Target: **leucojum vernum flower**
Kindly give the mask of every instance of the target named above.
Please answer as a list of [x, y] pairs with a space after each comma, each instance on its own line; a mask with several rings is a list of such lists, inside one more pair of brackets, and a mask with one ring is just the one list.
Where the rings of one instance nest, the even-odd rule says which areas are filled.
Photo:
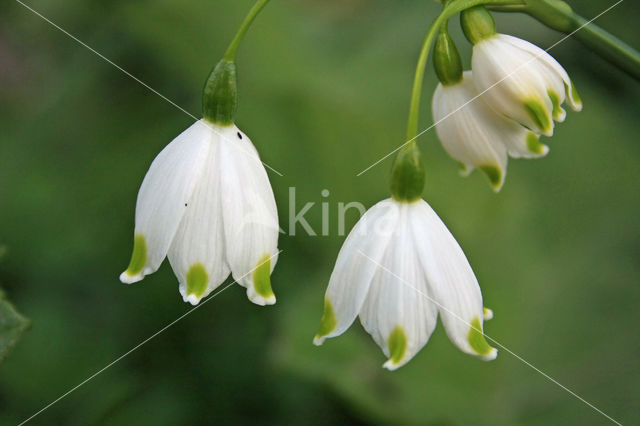
[[456, 47], [445, 26], [438, 35], [434, 52], [434, 65], [440, 81], [433, 96], [432, 112], [438, 136], [445, 150], [461, 164], [463, 174], [469, 174], [475, 167], [485, 173], [495, 191], [501, 190], [506, 175], [508, 155], [517, 158], [539, 158], [549, 153], [549, 147], [539, 142], [540, 134], [552, 136], [554, 121], [562, 122], [567, 114], [561, 106], [565, 99], [574, 110], [579, 111], [582, 105], [576, 90], [566, 72], [547, 52], [528, 42], [511, 36], [496, 33], [493, 18], [483, 7], [475, 7], [461, 12], [461, 24], [467, 38], [474, 44], [471, 71], [462, 72], [461, 61]]
[[392, 173], [391, 198], [380, 202], [366, 212], [348, 236], [339, 254], [326, 292], [321, 326], [313, 341], [320, 346], [327, 338], [341, 335], [359, 315], [362, 326], [373, 338], [388, 359], [384, 364], [385, 369], [394, 370], [404, 365], [426, 344], [436, 325], [439, 313], [451, 341], [463, 351], [486, 360], [493, 360], [497, 355], [497, 350], [489, 346], [482, 332], [484, 320], [492, 318], [492, 311], [483, 307], [482, 295], [476, 278], [460, 246], [434, 211], [421, 197], [425, 179], [421, 154], [414, 141], [401, 150], [395, 162]]
[[[442, 12], [428, 30], [418, 61], [411, 98], [406, 141], [397, 151], [391, 172], [391, 197], [376, 204], [363, 215], [347, 237], [339, 253], [326, 290], [320, 328], [312, 341], [318, 345], [345, 332], [357, 318], [386, 356], [383, 366], [392, 371], [406, 364], [426, 345], [440, 317], [450, 341], [462, 351], [487, 361], [495, 359], [498, 351], [488, 344], [483, 325], [494, 313], [485, 307], [479, 283], [463, 251], [445, 225], [422, 197], [425, 181], [425, 164], [417, 142], [420, 102], [425, 68], [432, 43], [435, 72], [439, 80], [432, 101], [432, 114], [437, 135], [447, 153], [459, 162], [465, 175], [477, 168], [486, 174], [494, 191], [498, 192], [505, 183], [508, 158], [538, 158], [547, 155], [550, 149], [539, 138], [552, 136], [555, 123], [566, 119], [565, 103], [577, 112], [583, 107], [579, 96], [565, 69], [545, 51], [524, 40], [496, 32], [495, 22], [487, 7], [504, 12], [525, 12], [549, 27], [573, 35], [595, 51], [635, 77], [640, 78], [640, 54], [602, 29], [580, 31], [586, 22], [561, 0], [444, 0]], [[250, 24], [269, 0], [257, 0], [224, 55], [208, 77], [203, 94], [203, 116], [170, 143], [154, 160], [142, 183], [136, 204], [134, 246], [129, 266], [119, 278], [126, 283], [136, 282], [155, 271], [167, 256], [179, 281], [179, 291], [186, 302], [196, 305], [232, 274], [235, 281], [246, 288], [248, 299], [259, 305], [275, 304], [270, 278], [278, 257], [278, 215], [271, 185], [257, 152], [248, 136], [236, 127], [237, 92], [235, 54]], [[458, 13], [464, 35], [472, 45], [471, 70], [464, 71], [458, 50], [448, 30], [448, 20]]]
[[123, 283], [133, 283], [156, 271], [166, 255], [179, 281], [179, 290], [185, 302], [195, 305], [225, 281], [230, 272], [236, 282], [246, 288], [248, 299], [259, 305], [272, 305], [276, 301], [269, 278], [277, 261], [278, 219], [274, 195], [265, 170], [249, 137], [236, 127], [234, 120], [237, 104], [235, 52], [246, 29], [259, 10], [255, 7], [222, 59], [214, 68], [205, 86], [203, 96], [203, 118], [197, 121], [171, 142], [154, 160], [142, 183], [136, 203], [134, 248], [129, 267], [119, 276]]

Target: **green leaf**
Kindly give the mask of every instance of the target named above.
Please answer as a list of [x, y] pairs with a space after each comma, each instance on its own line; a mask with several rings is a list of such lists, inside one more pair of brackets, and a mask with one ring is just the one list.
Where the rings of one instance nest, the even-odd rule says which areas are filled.
[[17, 343], [22, 335], [30, 326], [31, 322], [26, 318], [16, 311], [12, 304], [7, 300], [6, 300], [4, 292], [0, 289], [0, 363], [2, 363]]

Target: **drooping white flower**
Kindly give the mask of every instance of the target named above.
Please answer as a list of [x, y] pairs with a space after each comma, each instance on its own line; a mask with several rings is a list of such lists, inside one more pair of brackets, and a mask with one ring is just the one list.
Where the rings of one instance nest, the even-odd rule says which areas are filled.
[[553, 135], [554, 121], [563, 122], [567, 113], [561, 106], [566, 100], [573, 110], [579, 111], [583, 108], [579, 95], [564, 68], [544, 50], [527, 41], [508, 35], [496, 33], [474, 43], [472, 58], [473, 81], [487, 103], [499, 113], [519, 122], [538, 133], [548, 136]]
[[246, 288], [248, 299], [259, 305], [275, 304], [275, 296], [271, 288], [270, 275], [277, 261], [278, 220], [275, 200], [266, 172], [252, 143], [235, 125], [219, 126], [202, 119], [192, 125], [165, 147], [155, 159], [145, 177], [138, 195], [136, 207], [134, 249], [129, 267], [119, 277], [123, 283], [133, 283], [156, 271], [167, 255], [179, 282], [179, 289], [184, 300], [195, 305], [223, 282], [231, 272], [235, 281]]
[[421, 199], [411, 202], [402, 202], [388, 199], [378, 203], [365, 213], [349, 235], [341, 249], [326, 292], [324, 310], [320, 329], [314, 339], [314, 344], [321, 345], [325, 339], [342, 334], [358, 316], [364, 328], [373, 338], [387, 357], [384, 367], [390, 370], [397, 369], [409, 361], [427, 342], [435, 327], [439, 312], [450, 340], [463, 351], [486, 360], [493, 360], [497, 355], [497, 350], [488, 345], [483, 334], [483, 320], [490, 319], [493, 313], [483, 307], [481, 291], [474, 274], [462, 250], [446, 227], [427, 203]]
[[489, 178], [493, 189], [498, 192], [503, 185], [506, 174], [508, 154], [516, 158], [534, 158], [546, 155], [549, 150], [547, 146], [540, 143], [538, 135], [515, 121], [494, 111], [484, 102], [485, 95], [480, 96], [474, 82], [474, 78], [471, 71], [465, 71], [459, 82], [449, 85], [438, 84], [434, 94], [432, 104], [433, 117], [439, 139], [448, 154], [462, 164], [464, 173], [468, 174], [475, 168], [482, 170]]

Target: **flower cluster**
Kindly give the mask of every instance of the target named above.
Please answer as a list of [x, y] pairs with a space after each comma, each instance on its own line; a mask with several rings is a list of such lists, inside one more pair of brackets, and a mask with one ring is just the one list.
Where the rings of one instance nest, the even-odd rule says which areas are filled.
[[[361, 323], [387, 357], [384, 367], [392, 371], [407, 363], [427, 342], [435, 327], [439, 314], [450, 340], [461, 350], [484, 360], [495, 360], [498, 351], [488, 344], [483, 333], [483, 321], [493, 318], [493, 312], [485, 308], [479, 284], [461, 248], [438, 216], [421, 197], [424, 181], [424, 169], [420, 153], [415, 142], [415, 123], [410, 116], [409, 133], [410, 143], [399, 152], [392, 170], [391, 198], [375, 205], [361, 218], [347, 238], [339, 254], [326, 291], [321, 326], [313, 341], [319, 346], [328, 338], [340, 335], [359, 317]], [[458, 51], [445, 25], [441, 28], [434, 48], [434, 66], [440, 82], [434, 94], [432, 109], [437, 133], [446, 151], [462, 164], [465, 174], [476, 168], [486, 173], [494, 190], [498, 192], [504, 183], [508, 156], [519, 158], [534, 158], [546, 155], [549, 149], [539, 141], [540, 134], [551, 136], [554, 121], [563, 121], [566, 114], [560, 105], [566, 100], [577, 111], [581, 105], [575, 89], [563, 68], [544, 51], [525, 41], [496, 33], [492, 17], [483, 7], [463, 11], [461, 18], [465, 35], [473, 44], [472, 71], [463, 71]]]
[[506, 175], [508, 155], [517, 158], [538, 158], [547, 154], [550, 149], [539, 141], [540, 135], [552, 136], [555, 121], [563, 122], [567, 114], [561, 105], [566, 101], [574, 110], [579, 111], [582, 105], [576, 90], [563, 67], [545, 51], [526, 41], [512, 36], [496, 33], [493, 18], [483, 7], [477, 7], [464, 11], [461, 15], [462, 27], [467, 38], [474, 44], [472, 56], [472, 71], [462, 72], [458, 52], [450, 36], [445, 32], [441, 33], [437, 41], [434, 59], [437, 73], [441, 80], [433, 96], [432, 111], [438, 137], [448, 154], [462, 164], [462, 173], [467, 174], [476, 168], [486, 173], [494, 190], [500, 191]]
[[[205, 85], [203, 96], [203, 117], [172, 141], [154, 160], [142, 183], [136, 205], [134, 247], [130, 265], [119, 277], [125, 283], [137, 282], [155, 271], [167, 256], [179, 281], [179, 290], [185, 302], [196, 305], [231, 274], [236, 282], [246, 288], [248, 299], [259, 305], [275, 304], [270, 277], [277, 260], [279, 227], [276, 205], [268, 177], [252, 141], [234, 125], [237, 100], [235, 52], [249, 25], [268, 0], [258, 0]], [[462, 351], [485, 360], [495, 360], [498, 351], [488, 344], [483, 331], [484, 321], [493, 318], [493, 312], [484, 307], [480, 286], [462, 249], [436, 213], [422, 197], [425, 180], [424, 164], [416, 140], [421, 83], [429, 45], [437, 32], [430, 32], [418, 65], [411, 106], [407, 142], [399, 149], [391, 173], [391, 198], [379, 202], [363, 215], [341, 248], [326, 291], [320, 328], [313, 341], [317, 345], [346, 331], [357, 317], [388, 359], [383, 366], [392, 371], [409, 362], [428, 341], [440, 316], [449, 339]], [[440, 81], [433, 96], [432, 110], [437, 134], [447, 152], [462, 165], [465, 174], [476, 168], [486, 173], [494, 190], [499, 192], [505, 180], [508, 157], [537, 158], [546, 155], [550, 149], [538, 139], [553, 135], [554, 123], [565, 120], [564, 102], [577, 111], [581, 109], [580, 97], [564, 69], [547, 52], [521, 39], [497, 33], [492, 16], [482, 5], [461, 12], [462, 29], [473, 46], [472, 71], [463, 71], [459, 53], [447, 29], [447, 15], [440, 27], [434, 50], [434, 67]]]

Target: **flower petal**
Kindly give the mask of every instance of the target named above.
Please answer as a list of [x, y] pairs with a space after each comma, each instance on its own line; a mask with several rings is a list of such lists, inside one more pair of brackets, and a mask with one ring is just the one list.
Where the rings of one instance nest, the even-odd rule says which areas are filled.
[[511, 156], [515, 158], [537, 158], [545, 156], [549, 151], [549, 147], [546, 145], [541, 143], [539, 139], [539, 135], [531, 131], [520, 129], [521, 131], [514, 132], [506, 135], [504, 140]]
[[383, 366], [392, 371], [404, 365], [427, 343], [437, 323], [437, 308], [431, 300], [422, 268], [415, 246], [410, 219], [420, 201], [409, 204], [401, 204], [398, 224], [385, 253], [379, 264], [360, 314], [360, 320], [363, 326], [381, 348], [388, 359]]
[[195, 305], [203, 298], [224, 282], [230, 271], [225, 259], [225, 249], [224, 245], [222, 207], [220, 196], [220, 136], [210, 129], [211, 134], [210, 141], [210, 148], [206, 159], [204, 172], [191, 197], [183, 205], [185, 212], [168, 253], [169, 260], [175, 273], [179, 280], [179, 290], [185, 301]]
[[221, 190], [223, 203], [224, 231], [227, 261], [230, 266], [234, 279], [247, 289], [247, 296], [254, 303], [261, 305], [270, 305], [275, 303], [276, 299], [271, 287], [270, 276], [277, 261], [277, 246], [279, 230], [277, 210], [273, 192], [263, 165], [250, 139], [235, 126], [222, 128], [221, 153]]
[[326, 291], [324, 311], [320, 328], [314, 339], [314, 344], [321, 345], [326, 338], [334, 337], [343, 333], [352, 323], [361, 310], [374, 275], [378, 269], [378, 265], [387, 247], [398, 220], [398, 203], [388, 199], [376, 204], [361, 217], [346, 239], [340, 251]]
[[185, 204], [189, 199], [202, 173], [210, 144], [211, 132], [201, 119], [189, 127], [164, 148], [153, 161], [144, 179], [138, 194], [136, 208], [134, 249], [130, 265], [120, 276], [121, 282], [130, 283], [139, 281], [156, 270], [164, 259], [185, 211]]
[[478, 92], [473, 83], [472, 73], [468, 71], [463, 74], [463, 78], [459, 84], [450, 86], [438, 85], [433, 97], [432, 108], [437, 134], [443, 146], [449, 155], [463, 164], [484, 171], [489, 178], [493, 189], [498, 192], [503, 184], [506, 173], [507, 161], [507, 148], [504, 143], [514, 134], [527, 132], [524, 128], [515, 122], [496, 113], [477, 97]]
[[[420, 207], [411, 216], [414, 233], [420, 258], [426, 277], [429, 290], [438, 306], [442, 321], [450, 340], [464, 352], [477, 356], [485, 360], [493, 360], [497, 355], [497, 350], [487, 344], [482, 331], [482, 325], [485, 314], [483, 307], [481, 291], [475, 276], [462, 250], [442, 221], [426, 202], [423, 201], [415, 204]], [[493, 315], [487, 312], [487, 317]]]

